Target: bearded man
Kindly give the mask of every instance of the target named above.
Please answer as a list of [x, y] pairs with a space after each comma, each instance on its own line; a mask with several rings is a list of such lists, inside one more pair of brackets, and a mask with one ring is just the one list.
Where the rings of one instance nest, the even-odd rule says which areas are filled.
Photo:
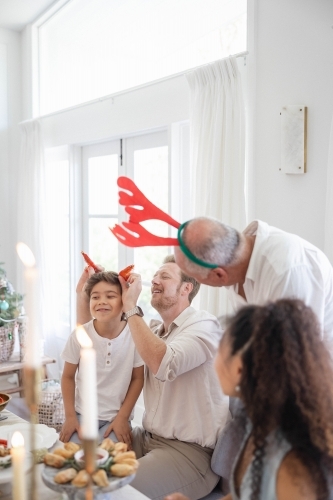
[[[175, 262], [173, 256], [168, 256], [153, 277], [151, 289], [152, 294], [151, 303], [161, 316], [162, 323], [150, 329], [143, 319], [141, 310], [136, 305], [142, 288], [140, 275], [132, 273], [126, 283], [121, 277], [124, 318], [128, 323], [136, 347], [145, 364], [144, 400], [145, 410], [142, 427], [133, 428], [132, 445], [141, 464], [131, 485], [151, 499], [161, 500], [170, 493], [178, 491], [195, 500], [209, 494], [220, 479], [210, 468], [211, 457], [219, 433], [228, 421], [228, 398], [222, 394], [214, 369], [213, 362], [221, 335], [220, 324], [214, 316], [205, 311], [197, 311], [190, 305], [200, 286], [196, 280], [185, 275]], [[79, 302], [78, 321], [85, 322], [87, 318], [87, 307]]]

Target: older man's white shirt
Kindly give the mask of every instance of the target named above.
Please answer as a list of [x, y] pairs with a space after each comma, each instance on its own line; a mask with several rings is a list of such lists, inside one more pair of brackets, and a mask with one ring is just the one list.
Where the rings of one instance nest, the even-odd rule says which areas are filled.
[[302, 300], [313, 309], [317, 315], [321, 325], [323, 338], [331, 353], [333, 354], [333, 269], [328, 259], [323, 252], [310, 243], [296, 235], [285, 232], [260, 221], [253, 221], [244, 231], [244, 235], [256, 235], [255, 243], [243, 286], [246, 297], [246, 302], [238, 293], [238, 285], [227, 288], [229, 298], [235, 311], [246, 304], [264, 305], [267, 301], [272, 301], [284, 298], [297, 298]]

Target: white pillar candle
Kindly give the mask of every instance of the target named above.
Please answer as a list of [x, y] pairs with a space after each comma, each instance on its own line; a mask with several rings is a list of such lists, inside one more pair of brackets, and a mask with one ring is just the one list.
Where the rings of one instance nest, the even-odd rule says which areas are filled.
[[12, 484], [13, 492], [12, 496], [13, 500], [26, 500], [27, 496], [27, 492], [25, 471], [24, 464], [25, 456], [24, 439], [21, 433], [17, 431], [15, 431], [12, 437], [11, 442], [11, 456], [13, 472]]
[[40, 335], [38, 323], [38, 308], [40, 308], [38, 290], [38, 272], [35, 266], [35, 258], [28, 246], [23, 243], [17, 243], [17, 252], [22, 261], [25, 266], [24, 276], [25, 294], [25, 308], [27, 316], [27, 326], [26, 347], [24, 363], [26, 367], [37, 369], [41, 366], [40, 345]]
[[97, 439], [98, 435], [97, 390], [96, 367], [96, 352], [92, 347], [92, 342], [83, 327], [79, 326], [76, 331], [77, 339], [81, 346], [79, 369], [82, 383], [81, 387], [82, 393], [82, 410], [81, 431], [83, 439]]

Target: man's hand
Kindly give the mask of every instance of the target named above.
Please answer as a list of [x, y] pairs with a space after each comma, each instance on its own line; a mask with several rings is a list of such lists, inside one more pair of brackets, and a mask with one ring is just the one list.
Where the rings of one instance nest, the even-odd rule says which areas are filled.
[[132, 431], [127, 419], [117, 415], [117, 416], [110, 425], [109, 425], [104, 434], [104, 438], [108, 437], [111, 432], [114, 432], [118, 440], [127, 444], [129, 449], [131, 449], [132, 437]]
[[59, 440], [65, 443], [69, 441], [73, 433], [76, 432], [78, 433], [80, 438], [80, 425], [78, 420], [76, 416], [66, 418], [59, 435]]
[[122, 289], [122, 293], [123, 311], [126, 312], [135, 307], [142, 289], [142, 285], [141, 276], [136, 273], [131, 273], [127, 281], [126, 281], [119, 275], [119, 279]]

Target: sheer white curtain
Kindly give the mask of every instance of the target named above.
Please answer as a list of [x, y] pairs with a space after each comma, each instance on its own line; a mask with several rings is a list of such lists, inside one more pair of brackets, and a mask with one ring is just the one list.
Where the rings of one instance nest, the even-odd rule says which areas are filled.
[[[39, 273], [39, 278], [34, 299], [39, 301], [38, 327], [41, 339], [45, 340], [45, 353], [53, 357], [57, 357], [57, 349], [55, 349], [55, 338], [50, 327], [51, 318], [48, 313], [52, 308], [48, 303], [47, 284], [52, 282], [49, 275], [50, 267], [46, 266], [45, 255], [45, 224], [47, 223], [45, 215], [45, 171], [44, 150], [41, 125], [39, 120], [32, 120], [20, 124], [21, 138], [20, 157], [18, 181], [18, 207], [17, 230], [17, 240], [26, 243], [34, 254]], [[52, 366], [51, 371], [48, 367], [49, 375], [59, 377], [57, 366]], [[23, 276], [23, 264], [19, 263], [19, 276]]]
[[328, 157], [327, 174], [327, 181], [326, 202], [325, 225], [325, 241], [324, 250], [331, 263], [333, 264], [333, 117], [332, 119], [330, 137]]
[[[195, 216], [209, 216], [214, 217], [227, 224], [241, 230], [245, 227], [246, 220], [245, 203], [245, 131], [244, 104], [242, 91], [241, 78], [235, 57], [231, 57], [202, 67], [186, 74], [190, 89], [191, 166], [193, 177], [193, 211]], [[225, 290], [202, 285], [200, 296], [199, 307], [219, 316], [228, 312]]]

